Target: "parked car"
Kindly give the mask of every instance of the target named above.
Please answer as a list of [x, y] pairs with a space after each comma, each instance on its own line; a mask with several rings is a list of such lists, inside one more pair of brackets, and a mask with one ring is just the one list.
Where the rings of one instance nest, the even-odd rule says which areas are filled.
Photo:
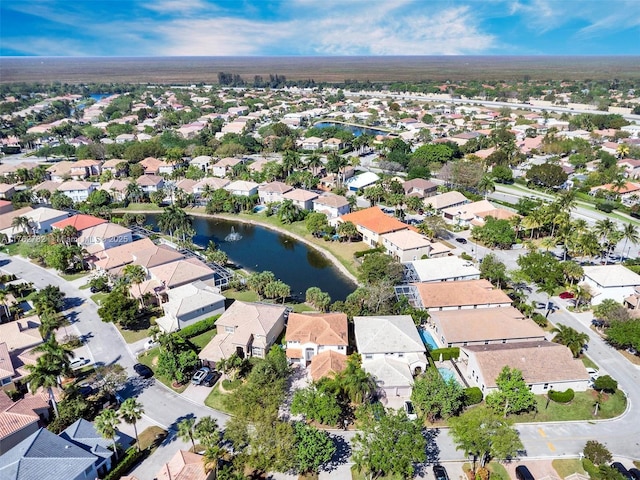
[[211, 371], [206, 375], [202, 381], [202, 385], [206, 386], [207, 387], [211, 387], [216, 384], [216, 383], [221, 376], [220, 372], [215, 371]]
[[632, 476], [623, 464], [619, 462], [612, 462], [610, 466], [616, 470], [621, 474], [628, 480], [633, 480]]
[[153, 376], [153, 372], [148, 366], [139, 363], [134, 365], [134, 371], [140, 376], [145, 379], [150, 378]]
[[76, 370], [82, 367], [88, 363], [89, 363], [89, 360], [83, 357], [79, 357], [70, 362], [70, 367], [72, 370]]
[[155, 346], [159, 345], [159, 342], [152, 340], [154, 339], [149, 339], [145, 342], [144, 346], [144, 350], [150, 350], [150, 349], [155, 347]]
[[449, 478], [446, 470], [443, 466], [439, 465], [435, 465], [433, 468], [433, 472], [436, 480], [449, 480]]
[[410, 420], [415, 420], [417, 419], [417, 415], [415, 411], [414, 407], [411, 401], [405, 401], [404, 404], [404, 409], [407, 416]]
[[85, 398], [90, 396], [94, 393], [94, 389], [91, 385], [87, 384], [80, 384], [78, 388], [78, 392], [79, 392], [81, 396], [85, 397]]
[[634, 480], [640, 480], [640, 469], [633, 467], [635, 468], [631, 468], [628, 470]]
[[196, 371], [192, 378], [191, 383], [195, 385], [200, 385], [204, 379], [211, 371], [212, 370], [208, 367], [202, 367]]
[[572, 299], [576, 296], [573, 293], [566, 291], [559, 294], [559, 298], [564, 299]]
[[459, 237], [454, 240], [457, 242], [463, 244], [467, 244], [467, 240], [465, 238]]
[[520, 465], [516, 467], [515, 472], [516, 478], [519, 480], [535, 480], [534, 476], [531, 473], [527, 467], [523, 465]]

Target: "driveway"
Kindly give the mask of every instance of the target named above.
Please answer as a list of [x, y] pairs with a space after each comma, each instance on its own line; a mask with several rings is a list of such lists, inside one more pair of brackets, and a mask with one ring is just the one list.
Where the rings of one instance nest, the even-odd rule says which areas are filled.
[[195, 404], [200, 405], [204, 405], [204, 401], [211, 392], [213, 387], [207, 387], [203, 385], [195, 385], [190, 383], [184, 391], [182, 392], [181, 397]]
[[503, 465], [509, 474], [510, 478], [515, 478], [515, 468], [520, 465], [525, 465], [531, 472], [534, 478], [539, 479], [547, 478], [548, 479], [560, 478], [554, 468], [553, 468], [550, 460], [529, 460], [525, 459], [524, 461], [505, 463]]

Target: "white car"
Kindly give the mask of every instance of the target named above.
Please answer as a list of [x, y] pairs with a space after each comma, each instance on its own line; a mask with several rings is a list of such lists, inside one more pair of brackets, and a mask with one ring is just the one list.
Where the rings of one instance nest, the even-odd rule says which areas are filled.
[[144, 345], [144, 351], [149, 350], [159, 345], [159, 342], [155, 341], [151, 338], [147, 340]]
[[74, 359], [74, 360], [70, 362], [70, 367], [72, 370], [76, 370], [82, 367], [88, 363], [89, 363], [89, 360], [83, 357], [79, 357]]

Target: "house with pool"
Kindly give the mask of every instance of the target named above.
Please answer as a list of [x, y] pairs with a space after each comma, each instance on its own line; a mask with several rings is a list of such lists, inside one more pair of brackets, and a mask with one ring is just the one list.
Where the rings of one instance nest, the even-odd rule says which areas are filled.
[[383, 399], [383, 403], [392, 408], [400, 408], [405, 400], [410, 398], [415, 376], [425, 371], [427, 366], [426, 348], [410, 315], [397, 315], [393, 316], [354, 316], [354, 329], [357, 348], [362, 358], [362, 368], [374, 377], [378, 386], [378, 390]]
[[407, 261], [403, 266], [404, 270], [403, 275], [403, 282], [408, 284], [413, 283], [448, 282], [466, 280], [475, 280], [480, 279], [480, 271], [475, 267], [473, 263], [456, 256], [444, 256], [440, 257]]
[[570, 388], [576, 391], [584, 391], [588, 389], [589, 376], [584, 365], [581, 360], [573, 358], [571, 351], [565, 346], [552, 342], [535, 340], [514, 343], [479, 345], [469, 345], [460, 349], [460, 356], [457, 364], [468, 383], [477, 385], [485, 395], [498, 389], [496, 379], [504, 367], [516, 368], [522, 372], [524, 380], [534, 394], [546, 394], [549, 390], [562, 391]]

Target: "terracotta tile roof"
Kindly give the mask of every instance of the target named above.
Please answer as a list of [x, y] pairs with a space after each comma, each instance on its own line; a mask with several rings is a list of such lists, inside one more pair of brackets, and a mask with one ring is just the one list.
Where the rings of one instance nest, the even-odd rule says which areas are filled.
[[484, 305], [491, 304], [511, 304], [512, 300], [501, 290], [496, 288], [488, 281], [484, 279], [472, 280], [413, 284], [417, 287], [424, 308], [430, 308], [460, 306]]
[[154, 247], [154, 243], [148, 238], [144, 238], [139, 240], [103, 251], [98, 254], [98, 259], [94, 261], [95, 265], [103, 270], [107, 270], [125, 265], [133, 262], [133, 253], [137, 251]]
[[27, 348], [35, 346], [42, 343], [42, 338], [38, 330], [40, 324], [37, 317], [31, 317], [0, 325], [0, 339], [6, 343], [10, 352], [20, 352]]
[[12, 377], [16, 374], [9, 354], [9, 350], [6, 342], [2, 342], [0, 345], [0, 378]]
[[[0, 230], [4, 230], [8, 228], [12, 228], [12, 223], [14, 218], [22, 216], [34, 210], [30, 207], [23, 207], [23, 208], [2, 214], [0, 216]], [[23, 229], [19, 229], [15, 231], [20, 231]]]
[[157, 480], [207, 480], [210, 475], [205, 470], [203, 456], [183, 450], [179, 450], [168, 463], [161, 468], [156, 476]]
[[143, 166], [146, 172], [151, 172], [149, 173], [157, 172], [160, 166], [165, 164], [163, 161], [153, 157], [147, 157], [138, 163]]
[[560, 382], [569, 381], [585, 381], [590, 378], [581, 360], [575, 359], [568, 348], [556, 343], [544, 341], [533, 341], [502, 344], [466, 346], [462, 348], [475, 356], [478, 364], [488, 388], [497, 387], [495, 380], [505, 365], [522, 371], [523, 377], [527, 384]]
[[293, 190], [293, 187], [282, 182], [274, 181], [259, 186], [257, 191], [264, 192], [280, 193], [282, 194]]
[[307, 201], [315, 199], [319, 196], [317, 193], [302, 189], [294, 189], [290, 191], [283, 194], [283, 198], [288, 199], [295, 201]]
[[302, 357], [302, 349], [298, 348], [287, 348], [286, 350], [286, 354], [287, 358], [296, 359], [301, 359]]
[[541, 340], [545, 339], [545, 332], [530, 319], [526, 318], [523, 314], [513, 307], [496, 307], [490, 308], [437, 311], [430, 312], [431, 318], [439, 324], [441, 329], [441, 334], [445, 337], [446, 343], [456, 343], [486, 341], [517, 340], [536, 339]]
[[44, 190], [47, 190], [52, 193], [58, 190], [58, 187], [63, 183], [51, 180], [47, 180], [33, 187], [32, 189], [35, 193], [36, 192]]
[[316, 381], [324, 377], [333, 377], [338, 373], [342, 371], [346, 368], [347, 356], [331, 350], [327, 350], [312, 357], [310, 368], [310, 374], [313, 380]]
[[153, 245], [149, 247], [132, 252], [133, 262], [148, 269], [176, 261], [177, 260], [181, 260], [186, 257], [167, 245]]
[[314, 343], [317, 345], [348, 345], [348, 324], [346, 314], [342, 313], [290, 313], [285, 336], [286, 341], [297, 341], [301, 343]]
[[67, 180], [58, 186], [57, 191], [84, 191], [89, 189], [93, 185], [92, 182], [81, 181], [75, 180]]
[[382, 238], [402, 251], [428, 247], [432, 245], [432, 242], [423, 235], [411, 230], [407, 229], [388, 233], [383, 235]]
[[189, 259], [187, 260], [179, 260], [151, 268], [149, 272], [152, 277], [160, 282], [164, 282], [165, 288], [172, 288], [178, 286], [197, 280], [211, 278], [215, 272], [203, 263], [195, 259]]
[[81, 231], [85, 229], [107, 222], [105, 219], [100, 218], [90, 215], [82, 214], [78, 214], [73, 216], [66, 219], [61, 220], [53, 224], [52, 223], [52, 227], [62, 230], [67, 226], [71, 226], [75, 227], [77, 231]]
[[347, 198], [343, 196], [334, 194], [329, 192], [326, 192], [321, 195], [312, 201], [314, 204], [323, 205], [323, 206], [339, 208], [350, 204]]
[[48, 397], [48, 393], [40, 391], [34, 395], [27, 393], [23, 399], [14, 402], [4, 393], [0, 394], [0, 439], [3, 439], [27, 426], [39, 422], [39, 415], [35, 410], [45, 410], [49, 408]]
[[164, 178], [160, 176], [154, 175], [142, 175], [136, 179], [136, 183], [141, 186], [156, 186], [163, 182], [164, 182]]
[[383, 212], [379, 207], [375, 206], [347, 214], [340, 217], [343, 222], [351, 221], [354, 225], [363, 227], [378, 234], [382, 234], [399, 230], [408, 229], [407, 225], [394, 218], [389, 216]]

